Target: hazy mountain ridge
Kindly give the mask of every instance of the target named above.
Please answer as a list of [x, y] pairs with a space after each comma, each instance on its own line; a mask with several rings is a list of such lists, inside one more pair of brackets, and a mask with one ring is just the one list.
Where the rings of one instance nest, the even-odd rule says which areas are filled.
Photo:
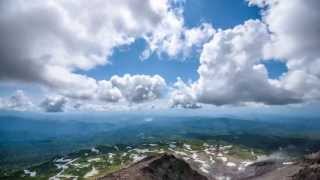
[[[267, 148], [274, 150], [280, 147], [285, 147], [295, 144], [306, 148], [303, 150], [317, 150], [319, 143], [320, 132], [315, 130], [320, 128], [317, 124], [301, 122], [296, 120], [283, 126], [284, 122], [290, 120], [282, 120], [278, 123], [274, 121], [270, 122], [266, 122], [261, 120], [246, 120], [226, 118], [219, 118], [195, 116], [194, 117], [134, 115], [125, 115], [93, 116], [89, 120], [87, 116], [67, 116], [57, 115], [38, 117], [28, 116], [24, 117], [4, 115], [0, 117], [0, 143], [1, 150], [0, 154], [1, 160], [0, 165], [3, 167], [13, 166], [17, 167], [40, 162], [49, 159], [55, 155], [60, 154], [66, 154], [80, 149], [87, 148], [100, 144], [132, 144], [156, 141], [163, 139], [173, 140], [179, 138], [209, 139], [226, 140], [234, 143], [243, 144], [247, 146], [256, 146], [260, 148]], [[311, 123], [316, 120], [310, 120]], [[257, 142], [266, 142], [264, 143], [255, 143]]]

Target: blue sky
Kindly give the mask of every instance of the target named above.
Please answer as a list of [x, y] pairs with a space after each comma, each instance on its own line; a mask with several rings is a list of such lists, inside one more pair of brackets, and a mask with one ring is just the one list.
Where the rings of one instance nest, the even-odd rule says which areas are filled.
[[[181, 57], [171, 57], [164, 55], [160, 56], [153, 54], [148, 60], [140, 60], [141, 53], [146, 47], [146, 42], [142, 39], [138, 39], [132, 44], [115, 48], [113, 54], [109, 60], [110, 64], [99, 66], [90, 70], [79, 70], [78, 72], [95, 78], [99, 80], [108, 79], [113, 75], [136, 74], [144, 74], [149, 75], [158, 74], [165, 78], [170, 83], [174, 83], [179, 76], [185, 81], [190, 80], [195, 81], [198, 77], [197, 69], [199, 65], [199, 52], [194, 52], [191, 56], [184, 59]], [[217, 29], [224, 29], [231, 28], [249, 19], [255, 19], [260, 18], [260, 10], [256, 7], [249, 7], [245, 1], [239, 0], [227, 0], [223, 1], [219, 0], [205, 0], [201, 1], [193, 0], [188, 0], [183, 4], [184, 8], [183, 16], [184, 16], [185, 25], [191, 28], [199, 25], [204, 22], [210, 23]], [[270, 77], [276, 78], [284, 72], [286, 71], [283, 64], [278, 62], [264, 62], [268, 69]], [[21, 89], [21, 88], [31, 92], [38, 92], [37, 88], [34, 88], [23, 85], [19, 85], [17, 88], [15, 83], [14, 85], [1, 86], [2, 91], [2, 95], [7, 95], [14, 90]]]
[[104, 66], [98, 67], [89, 71], [81, 72], [99, 79], [108, 79], [114, 75], [135, 74], [144, 74], [149, 75], [158, 74], [165, 78], [169, 82], [175, 82], [177, 77], [180, 77], [186, 80], [190, 79], [195, 81], [198, 77], [196, 72], [199, 65], [198, 58], [196, 54], [191, 58], [183, 60], [184, 59], [175, 59], [168, 57], [160, 57], [156, 54], [152, 55], [149, 59], [145, 60], [140, 59], [141, 52], [145, 49], [145, 41], [140, 39], [131, 45], [122, 47], [115, 49], [114, 53], [110, 59], [111, 64]]
[[202, 22], [207, 22], [212, 23], [214, 27], [223, 29], [230, 28], [239, 24], [240, 24], [249, 19], [253, 19], [260, 18], [260, 10], [256, 7], [248, 7], [248, 5], [245, 1], [239, 0], [203, 0], [199, 1], [193, 0], [189, 0], [191, 1], [186, 1], [184, 15], [186, 24], [190, 27], [199, 25]]
[[[127, 46], [116, 48], [111, 58], [111, 64], [104, 66], [98, 67], [89, 71], [83, 71], [82, 73], [92, 76], [98, 79], [107, 79], [114, 75], [122, 75], [127, 73], [132, 74], [147, 74], [149, 75], [158, 74], [165, 78], [170, 83], [174, 83], [177, 77], [181, 77], [184, 80], [190, 80], [194, 81], [198, 78], [197, 69], [199, 65], [199, 52], [195, 52], [185, 60], [181, 57], [174, 58], [166, 56], [160, 57], [154, 53], [149, 59], [142, 61], [140, 58], [141, 52], [145, 49], [146, 45], [145, 41], [139, 38], [136, 42]], [[239, 0], [200, 0], [202, 1], [194, 0], [187, 0], [184, 5], [184, 12], [183, 14], [186, 26], [191, 27], [199, 26], [203, 22], [211, 23], [216, 29], [224, 29], [231, 28], [249, 19], [255, 19], [260, 18], [260, 10], [256, 7], [249, 7], [245, 1]], [[270, 63], [266, 62], [270, 71], [271, 77], [278, 77], [284, 70], [281, 63]]]
[[[0, 32], [4, 38], [0, 45], [0, 109], [62, 112], [60, 111], [102, 111], [149, 108], [178, 108], [191, 109], [248, 106], [261, 107], [280, 107], [303, 106], [309, 103], [317, 104], [320, 97], [319, 73], [317, 67], [320, 57], [319, 44], [315, 40], [320, 35], [315, 29], [320, 20], [316, 3], [298, 0], [293, 3], [288, 1], [272, 0], [259, 1], [253, 0], [157, 0], [125, 0], [109, 4], [101, 0], [94, 2], [83, 1], [68, 3], [61, 1], [48, 0], [31, 5], [25, 2], [18, 5], [13, 0], [3, 3], [2, 19], [0, 19]], [[308, 12], [314, 12], [310, 16]]]
[[[165, 78], [170, 83], [174, 83], [177, 77], [180, 77], [186, 81], [190, 80], [195, 81], [198, 77], [197, 69], [199, 65], [199, 52], [193, 52], [192, 56], [185, 59], [181, 57], [171, 57], [164, 55], [160, 57], [156, 54], [152, 55], [148, 60], [140, 60], [141, 53], [146, 47], [146, 42], [142, 39], [138, 39], [132, 44], [123, 46], [115, 49], [113, 54], [110, 60], [111, 64], [103, 66], [87, 71], [82, 71], [81, 73], [89, 75], [101, 80], [104, 79], [109, 79], [112, 75], [137, 74], [145, 74], [149, 75], [158, 74]], [[203, 22], [211, 23], [216, 29], [226, 29], [231, 28], [249, 19], [257, 19], [261, 18], [260, 13], [260, 9], [256, 7], [249, 7], [245, 1], [239, 0], [200, 0], [202, 1], [194, 0], [187, 0], [184, 5], [184, 12], [183, 14], [186, 26], [191, 27], [199, 26]], [[270, 78], [277, 78], [287, 71], [285, 64], [278, 61], [266, 61], [265, 64], [268, 70]]]

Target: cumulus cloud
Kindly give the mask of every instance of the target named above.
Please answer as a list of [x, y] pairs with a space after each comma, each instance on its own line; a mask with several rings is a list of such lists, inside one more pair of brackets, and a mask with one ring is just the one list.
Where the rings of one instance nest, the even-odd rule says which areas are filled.
[[127, 74], [122, 77], [118, 76], [113, 76], [110, 80], [110, 81], [112, 85], [120, 90], [122, 95], [127, 101], [132, 102], [137, 102], [137, 103], [149, 100], [153, 100], [159, 98], [163, 93], [166, 87], [166, 83], [164, 79], [160, 76], [158, 75], [151, 76], [143, 75], [134, 75], [132, 76], [128, 74]]
[[93, 90], [96, 85], [95, 79], [80, 74], [74, 73], [78, 70], [88, 70], [100, 65], [104, 65], [108, 63], [108, 58], [112, 53], [113, 48], [132, 43], [135, 39], [144, 37], [153, 34], [155, 27], [163, 26], [163, 21], [173, 21], [177, 18], [176, 14], [169, 1], [165, 0], [154, 1], [150, 0], [140, 0], [136, 1], [126, 0], [112, 0], [107, 2], [103, 0], [98, 0], [88, 1], [84, 0], [76, 1], [60, 1], [50, 0], [46, 1], [32, 0], [32, 2], [28, 2], [21, 0], [13, 1], [6, 0], [1, 1], [0, 24], [0, 33], [2, 38], [0, 44], [0, 57], [1, 61], [0, 74], [0, 80], [15, 80], [40, 83], [53, 88], [64, 91], [68, 91], [68, 88], [75, 88], [85, 90], [76, 96], [88, 96], [91, 92], [86, 91], [85, 89]]
[[243, 102], [258, 102], [266, 104], [285, 104], [297, 102], [292, 96], [290, 92], [275, 86], [268, 78], [267, 70], [261, 62], [263, 57], [264, 45], [271, 39], [266, 25], [258, 20], [248, 20], [243, 25], [239, 25], [231, 29], [218, 32], [210, 42], [205, 44], [200, 59], [200, 66], [198, 70], [200, 77], [198, 81], [195, 85], [197, 96], [200, 102], [219, 105], [227, 104], [231, 104]]
[[195, 94], [190, 84], [186, 84], [180, 79], [182, 78], [178, 78], [173, 87], [173, 89], [170, 94], [170, 103], [171, 107], [179, 107], [193, 109], [199, 108], [201, 107], [197, 102], [197, 98], [196, 100]]
[[119, 88], [113, 85], [112, 82], [104, 80], [103, 80], [99, 82], [99, 88], [97, 90], [98, 98], [103, 101], [110, 102], [118, 102], [124, 98], [122, 93]]
[[30, 110], [34, 110], [35, 107], [30, 98], [21, 90], [17, 90], [14, 94], [8, 98], [4, 98], [0, 99], [0, 109], [12, 110], [23, 111]]
[[127, 74], [121, 77], [116, 75], [111, 77], [109, 81], [104, 80], [99, 82], [98, 95], [98, 99], [109, 102], [117, 102], [123, 100], [132, 103], [140, 103], [146, 101], [154, 100], [159, 98], [163, 95], [166, 88], [166, 82], [161, 76], [157, 75], [152, 76], [144, 75], [131, 75]]
[[[262, 15], [262, 20], [249, 20], [233, 28], [216, 31], [209, 23], [202, 23], [199, 27], [186, 28], [184, 24], [183, 11], [179, 0], [139, 0], [135, 1], [127, 0], [112, 0], [107, 2], [103, 0], [84, 1], [60, 1], [50, 0], [46, 1], [32, 0], [32, 2], [3, 0], [0, 5], [0, 33], [2, 38], [0, 42], [0, 80], [10, 81], [15, 80], [42, 84], [52, 92], [61, 96], [47, 98], [41, 103], [41, 107], [49, 112], [63, 111], [69, 98], [77, 101], [81, 107], [84, 102], [96, 103], [104, 109], [111, 104], [119, 104], [143, 103], [158, 99], [163, 96], [168, 88], [164, 79], [158, 75], [152, 76], [136, 75], [113, 76], [108, 80], [98, 80], [77, 72], [89, 70], [95, 67], [108, 64], [108, 59], [112, 54], [114, 48], [133, 43], [136, 39], [143, 38], [148, 45], [142, 53], [141, 58], [146, 59], [153, 53], [160, 55], [166, 54], [170, 57], [187, 57], [195, 50], [201, 50], [200, 57], [200, 65], [198, 69], [199, 79], [191, 83], [185, 83], [179, 78], [169, 92], [171, 107], [196, 108], [200, 107], [199, 103], [219, 105], [257, 103], [273, 105], [282, 105], [320, 99], [320, 43], [319, 39], [320, 33], [320, 2], [316, 0], [247, 0], [248, 5], [261, 7]], [[10, 98], [2, 98], [0, 104], [1, 108], [22, 109], [27, 109], [33, 105], [21, 90]], [[261, 62], [270, 59], [279, 60], [287, 64], [288, 72], [277, 79], [269, 79], [268, 70]]]
[[267, 56], [285, 58], [289, 60], [294, 59], [301, 59], [308, 58], [312, 60], [318, 59], [320, 56], [319, 47], [320, 49], [320, 42], [316, 39], [319, 37], [320, 21], [320, 13], [318, 10], [320, 6], [320, 2], [316, 0], [302, 1], [304, 0], [249, 0], [249, 5], [257, 5], [263, 8], [262, 12], [263, 16], [263, 21], [267, 24], [269, 29], [273, 35], [272, 49], [269, 49]]
[[103, 112], [107, 111], [111, 112], [120, 111], [150, 111], [157, 110], [155, 111], [162, 110], [167, 110], [168, 108], [168, 101], [164, 99], [159, 99], [151, 101], [146, 101], [132, 105], [128, 105], [127, 102], [123, 102], [113, 103], [112, 104], [99, 101], [100, 102], [92, 102], [92, 101], [81, 103], [77, 103], [73, 105], [71, 105], [72, 102], [70, 101], [66, 108], [65, 107], [66, 111], [79, 111], [90, 112], [94, 111], [94, 112], [98, 111], [98, 112], [102, 111]]
[[[305, 1], [301, 0], [247, 0], [250, 5], [256, 5], [262, 9], [262, 21], [256, 20], [250, 20], [231, 29], [221, 30], [216, 33], [211, 41], [205, 44], [200, 57], [200, 65], [198, 69], [199, 79], [188, 87], [183, 89], [191, 89], [185, 93], [184, 97], [195, 97], [196, 101], [203, 103], [216, 105], [257, 103], [277, 105], [313, 101], [320, 99], [320, 72], [319, 68], [320, 62], [320, 41], [317, 40], [320, 35], [320, 12], [318, 11], [320, 7], [320, 2], [316, 0]], [[284, 62], [288, 68], [288, 72], [284, 74], [277, 80], [268, 78], [268, 71], [261, 61], [265, 61], [269, 59], [274, 59]]]
[[99, 81], [84, 74], [78, 74], [78, 70], [86, 71], [100, 65], [106, 65], [114, 48], [132, 43], [139, 38], [145, 39], [148, 45], [143, 57], [147, 58], [150, 54], [155, 52], [159, 54], [165, 53], [172, 57], [180, 54], [187, 55], [193, 48], [202, 46], [213, 34], [214, 30], [210, 24], [203, 23], [201, 26], [188, 29], [184, 27], [181, 3], [177, 1], [165, 0], [154, 1], [150, 0], [140, 0], [136, 1], [126, 0], [112, 0], [107, 2], [103, 0], [86, 1], [82, 0], [74, 2], [50, 0], [46, 1], [32, 0], [32, 3], [21, 0], [13, 1], [5, 0], [1, 2], [0, 23], [0, 32], [2, 39], [0, 43], [0, 57], [1, 61], [0, 74], [0, 80], [15, 80], [42, 84], [55, 94], [59, 94], [68, 98], [84, 100], [96, 100], [108, 102], [119, 102], [124, 101], [132, 103], [138, 103], [159, 98], [162, 94], [162, 90], [166, 85], [165, 81], [159, 76], [150, 77], [141, 75], [132, 76], [128, 75], [122, 77], [114, 76], [108, 81]]
[[[87, 87], [82, 89], [78, 89], [76, 88], [64, 91], [62, 94], [67, 97], [76, 100], [86, 100], [103, 102], [110, 103], [117, 103], [121, 102], [132, 103], [141, 103], [147, 101], [155, 100], [161, 98], [164, 94], [167, 88], [166, 82], [161, 76], [157, 75], [150, 76], [148, 75], [134, 75], [126, 74], [122, 76], [113, 75], [109, 80], [103, 80], [97, 81], [92, 79], [92, 84], [87, 85]], [[81, 78], [78, 82], [81, 83]], [[69, 82], [72, 83], [72, 81]]]
[[287, 65], [289, 72], [282, 78], [281, 85], [283, 88], [288, 89], [297, 93], [305, 100], [314, 100], [320, 98], [320, 69], [318, 68], [320, 65], [320, 41], [318, 40], [320, 36], [320, 11], [319, 13], [320, 3], [318, 0], [311, 0], [307, 1], [299, 0], [248, 0], [250, 5], [256, 5], [262, 8], [263, 20], [268, 26], [269, 30], [272, 34], [272, 41], [267, 46], [265, 53], [265, 58], [275, 58], [282, 59]]
[[48, 97], [43, 100], [40, 105], [44, 110], [44, 111], [49, 112], [63, 112], [64, 110], [64, 108], [67, 102], [67, 99], [65, 97], [59, 96], [51, 96], [53, 97]]
[[180, 56], [184, 58], [188, 57], [194, 49], [201, 49], [202, 45], [206, 42], [212, 37], [215, 32], [215, 30], [210, 24], [206, 23], [201, 24], [200, 26], [188, 29], [184, 27], [183, 19], [180, 15], [176, 15], [180, 18], [171, 18], [168, 15], [168, 20], [165, 19], [162, 26], [159, 26], [159, 29], [156, 29], [150, 36], [146, 36], [145, 38], [148, 44], [148, 48], [143, 51], [141, 58], [146, 59], [153, 53], [157, 53], [160, 57], [163, 53], [171, 57], [176, 57]]
[[[153, 103], [163, 97], [168, 88], [165, 80], [161, 76], [157, 75], [150, 76], [148, 75], [134, 75], [126, 74], [122, 76], [113, 76], [108, 80], [93, 81], [92, 86], [89, 86], [85, 89], [64, 89], [64, 92], [60, 92], [60, 94], [56, 94], [55, 92], [47, 92], [55, 94], [47, 97], [37, 106], [34, 105], [31, 100], [22, 90], [18, 90], [13, 96], [6, 98], [0, 98], [0, 109], [13, 110], [19, 110], [23, 111], [28, 110], [38, 110], [42, 109], [46, 112], [52, 112], [75, 111], [79, 110], [84, 111], [109, 111], [113, 109], [116, 110], [131, 110], [146, 107], [146, 103], [152, 110]], [[134, 103], [135, 108], [131, 107]]]
[[48, 85], [49, 89], [62, 95], [65, 96], [75, 99], [84, 99], [91, 100], [96, 91], [98, 87], [98, 83], [96, 79], [84, 75], [73, 73], [63, 68], [57, 67], [53, 68], [51, 68], [47, 70], [47, 72], [50, 76], [50, 85]]
[[242, 24], [231, 29], [221, 30], [216, 33], [211, 41], [205, 44], [200, 56], [200, 65], [198, 69], [199, 79], [188, 87], [183, 87], [183, 91], [179, 90], [180, 96], [180, 100], [175, 102], [183, 105], [187, 101], [197, 101], [201, 103], [218, 105], [233, 104], [238, 104], [251, 102], [267, 104], [286, 104], [300, 102], [294, 96], [295, 94], [282, 88], [278, 87], [276, 82], [268, 79], [267, 69], [261, 62], [263, 56], [265, 44], [269, 42], [271, 38], [266, 25], [258, 20], [249, 20]]

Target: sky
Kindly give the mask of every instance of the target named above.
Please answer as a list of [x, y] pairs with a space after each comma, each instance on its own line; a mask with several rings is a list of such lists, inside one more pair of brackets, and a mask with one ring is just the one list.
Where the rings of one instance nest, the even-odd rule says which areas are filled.
[[97, 112], [150, 110], [180, 110], [200, 113], [204, 112], [247, 111], [260, 111], [264, 112], [277, 111], [288, 113], [300, 111], [317, 113], [320, 96], [320, 42], [318, 38], [320, 34], [320, 2], [316, 0], [189, 0], [114, 0], [110, 3], [103, 0], [87, 1], [83, 0], [75, 1], [3, 0], [0, 4], [0, 110], [9, 111], [54, 112]]

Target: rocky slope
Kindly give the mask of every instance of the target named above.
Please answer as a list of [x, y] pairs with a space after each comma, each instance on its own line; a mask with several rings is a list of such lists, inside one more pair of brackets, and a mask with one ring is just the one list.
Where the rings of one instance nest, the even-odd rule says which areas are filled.
[[291, 177], [295, 180], [305, 179], [308, 180], [319, 180], [320, 178], [320, 150], [319, 152], [311, 154], [305, 157], [304, 161], [302, 163], [302, 168], [299, 170], [300, 171]]
[[[166, 153], [161, 155], [150, 156], [128, 167], [103, 177], [99, 180], [213, 180], [217, 179], [230, 180], [280, 180], [316, 180], [320, 179], [320, 152], [306, 156], [304, 160], [289, 163], [285, 165], [274, 159], [270, 159], [262, 161], [255, 162], [247, 166], [245, 170], [236, 172], [235, 170], [233, 174], [228, 174], [228, 176], [220, 176], [219, 178], [210, 176], [208, 174], [204, 174], [189, 162], [186, 161], [171, 154]], [[221, 172], [212, 172], [215, 173], [223, 173]]]
[[227, 143], [222, 144], [215, 142], [206, 142], [194, 140], [186, 140], [184, 141], [165, 141], [154, 143], [146, 143], [128, 146], [129, 145], [99, 146], [62, 156], [58, 156], [47, 162], [19, 171], [8, 174], [0, 175], [0, 179], [14, 180], [49, 179], [54, 180], [81, 179], [124, 180], [203, 180], [248, 180], [277, 180], [320, 179], [319, 171], [320, 167], [320, 152], [307, 156], [303, 160], [301, 156], [290, 156], [287, 151], [280, 150], [272, 153], [265, 153], [258, 149], [254, 149]]
[[208, 178], [202, 175], [191, 167], [190, 165], [183, 160], [175, 157], [175, 156], [168, 154], [161, 154], [163, 155], [150, 156], [137, 163], [136, 163], [129, 167], [101, 178], [100, 180], [208, 180]]

